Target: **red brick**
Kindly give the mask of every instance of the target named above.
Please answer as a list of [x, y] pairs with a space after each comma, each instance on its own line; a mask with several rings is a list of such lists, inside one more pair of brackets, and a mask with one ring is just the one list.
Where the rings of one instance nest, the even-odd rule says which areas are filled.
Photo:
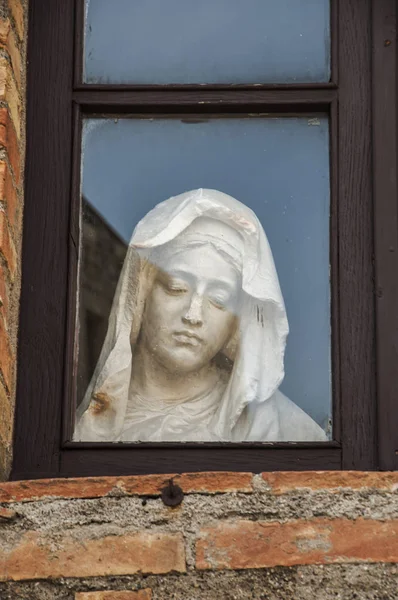
[[168, 482], [170, 478], [183, 488], [184, 493], [209, 493], [239, 491], [246, 492], [251, 491], [251, 473], [235, 473], [211, 472], [209, 473], [197, 473], [178, 475], [152, 475], [117, 477], [100, 477], [65, 479], [50, 479], [14, 482], [0, 484], [0, 502], [33, 501], [50, 497], [69, 498], [95, 498], [114, 493], [118, 494], [122, 493], [129, 496], [141, 495], [156, 496], [160, 495], [162, 489]]
[[7, 169], [7, 165], [5, 161], [0, 161], [0, 199], [4, 201], [5, 199], [5, 185]]
[[192, 492], [215, 493], [238, 492], [253, 492], [252, 481], [252, 474], [244, 472], [243, 473], [227, 472], [203, 472], [199, 473], [184, 474], [174, 477], [174, 481], [182, 488], [185, 493]]
[[6, 49], [9, 55], [11, 61], [13, 74], [19, 88], [21, 84], [21, 56], [14, 31], [10, 26], [9, 19], [6, 20], [0, 20], [0, 46]]
[[74, 600], [151, 600], [152, 596], [150, 588], [145, 588], [147, 589], [136, 591], [109, 591], [87, 592], [77, 593]]
[[0, 108], [0, 146], [3, 146], [7, 151], [8, 157], [14, 174], [16, 185], [19, 186], [20, 182], [20, 156], [17, 137], [15, 129], [7, 109], [5, 108]]
[[11, 13], [14, 19], [18, 35], [21, 40], [24, 36], [24, 10], [20, 0], [8, 0], [9, 8], [10, 6]]
[[162, 574], [172, 572], [185, 572], [185, 552], [182, 534], [154, 533], [141, 533], [106, 536], [99, 539], [81, 538], [77, 539], [66, 536], [55, 544], [53, 540], [41, 537], [35, 532], [29, 532], [21, 536], [11, 549], [0, 548], [0, 581], [70, 577], [84, 577], [128, 575], [138, 573], [151, 574]]
[[374, 488], [387, 491], [394, 491], [398, 489], [398, 471], [394, 472], [370, 472], [348, 471], [309, 471], [307, 472], [268, 472], [262, 473], [263, 480], [270, 486], [272, 493], [279, 495], [302, 489], [337, 491], [343, 488], [356, 490]]
[[11, 115], [17, 136], [18, 138], [20, 134], [20, 116], [21, 104], [19, 95], [13, 75], [13, 70], [11, 64], [4, 58], [0, 57], [0, 100], [7, 102], [10, 115]]
[[8, 37], [10, 29], [10, 24], [9, 19], [0, 19], [0, 44], [5, 45], [7, 44]]
[[2, 383], [0, 381], [0, 443], [5, 447], [11, 447], [12, 438], [13, 412], [12, 413], [11, 403], [6, 391]]
[[9, 340], [8, 334], [5, 328], [4, 322], [1, 316], [0, 319], [0, 369], [3, 375], [6, 384], [9, 391], [11, 391], [12, 375], [14, 359]]
[[21, 56], [19, 48], [17, 44], [15, 35], [13, 30], [11, 29], [8, 35], [7, 48], [11, 60], [13, 71], [14, 77], [18, 87], [19, 89], [21, 85]]
[[2, 266], [0, 264], [0, 313], [3, 317], [4, 322], [7, 329], [8, 307], [9, 303], [7, 287], [6, 280], [6, 274]]
[[6, 169], [5, 176], [3, 192], [3, 199], [6, 205], [6, 209], [8, 220], [12, 227], [15, 227], [18, 211], [18, 199], [10, 171], [6, 164]]
[[316, 564], [324, 564], [354, 562], [398, 562], [398, 520], [391, 520], [387, 522], [361, 519], [354, 521], [343, 519], [328, 520], [320, 518], [306, 521], [300, 520], [283, 523], [264, 521], [246, 521], [222, 522], [214, 526], [203, 528], [196, 546], [196, 568], [201, 569], [241, 569]]
[[13, 520], [17, 517], [17, 513], [13, 510], [2, 507], [0, 507], [0, 523], [3, 519], [3, 521], [8, 521]]
[[0, 210], [0, 252], [4, 257], [7, 263], [11, 277], [13, 278], [16, 268], [16, 259], [17, 261], [16, 251], [6, 217], [4, 212]]

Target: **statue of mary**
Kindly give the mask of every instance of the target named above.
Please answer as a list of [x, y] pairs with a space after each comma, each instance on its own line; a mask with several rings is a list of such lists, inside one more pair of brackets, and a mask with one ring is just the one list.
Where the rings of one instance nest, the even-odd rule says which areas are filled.
[[302, 410], [278, 390], [284, 376], [284, 355], [288, 326], [285, 308], [271, 251], [265, 233], [255, 214], [241, 202], [217, 190], [197, 189], [171, 198], [159, 204], [138, 223], [132, 237], [114, 298], [106, 337], [98, 363], [84, 399], [78, 410], [74, 441], [156, 442], [170, 441], [326, 441], [325, 432]]

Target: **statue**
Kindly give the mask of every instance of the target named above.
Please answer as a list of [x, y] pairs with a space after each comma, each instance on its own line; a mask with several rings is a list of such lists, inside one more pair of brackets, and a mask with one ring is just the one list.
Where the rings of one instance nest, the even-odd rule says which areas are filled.
[[326, 441], [325, 432], [303, 411], [278, 390], [284, 376], [284, 353], [288, 328], [287, 317], [270, 247], [260, 222], [249, 208], [235, 199], [217, 190], [198, 189], [171, 198], [159, 204], [138, 223], [131, 240], [114, 298], [106, 337], [98, 363], [82, 404], [78, 410], [74, 441], [156, 442], [170, 441]]

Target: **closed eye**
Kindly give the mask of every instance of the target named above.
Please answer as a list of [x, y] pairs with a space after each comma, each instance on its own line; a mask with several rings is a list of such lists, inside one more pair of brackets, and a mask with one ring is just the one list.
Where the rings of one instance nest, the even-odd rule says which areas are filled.
[[178, 295], [186, 293], [189, 291], [189, 287], [187, 283], [183, 280], [179, 278], [170, 277], [167, 273], [159, 273], [157, 278], [160, 283], [167, 293], [174, 295]]
[[166, 292], [167, 292], [173, 295], [177, 295], [186, 293], [190, 290], [188, 288], [180, 284], [173, 284], [165, 286]]
[[222, 293], [212, 293], [208, 295], [209, 299], [216, 307], [221, 309], [224, 310], [228, 308], [231, 308], [232, 300], [231, 296], [228, 294], [224, 293], [220, 292]]

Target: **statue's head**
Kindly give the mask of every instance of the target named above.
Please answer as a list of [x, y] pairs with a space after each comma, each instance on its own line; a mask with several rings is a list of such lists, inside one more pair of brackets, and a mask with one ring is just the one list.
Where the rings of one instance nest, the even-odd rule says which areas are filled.
[[151, 255], [150, 260], [156, 266], [153, 283], [146, 299], [140, 334], [140, 341], [162, 367], [175, 373], [190, 373], [198, 371], [207, 365], [225, 349], [237, 330], [241, 288], [241, 276], [243, 240], [237, 231], [218, 220], [203, 217], [197, 219], [172, 241], [160, 247]]

